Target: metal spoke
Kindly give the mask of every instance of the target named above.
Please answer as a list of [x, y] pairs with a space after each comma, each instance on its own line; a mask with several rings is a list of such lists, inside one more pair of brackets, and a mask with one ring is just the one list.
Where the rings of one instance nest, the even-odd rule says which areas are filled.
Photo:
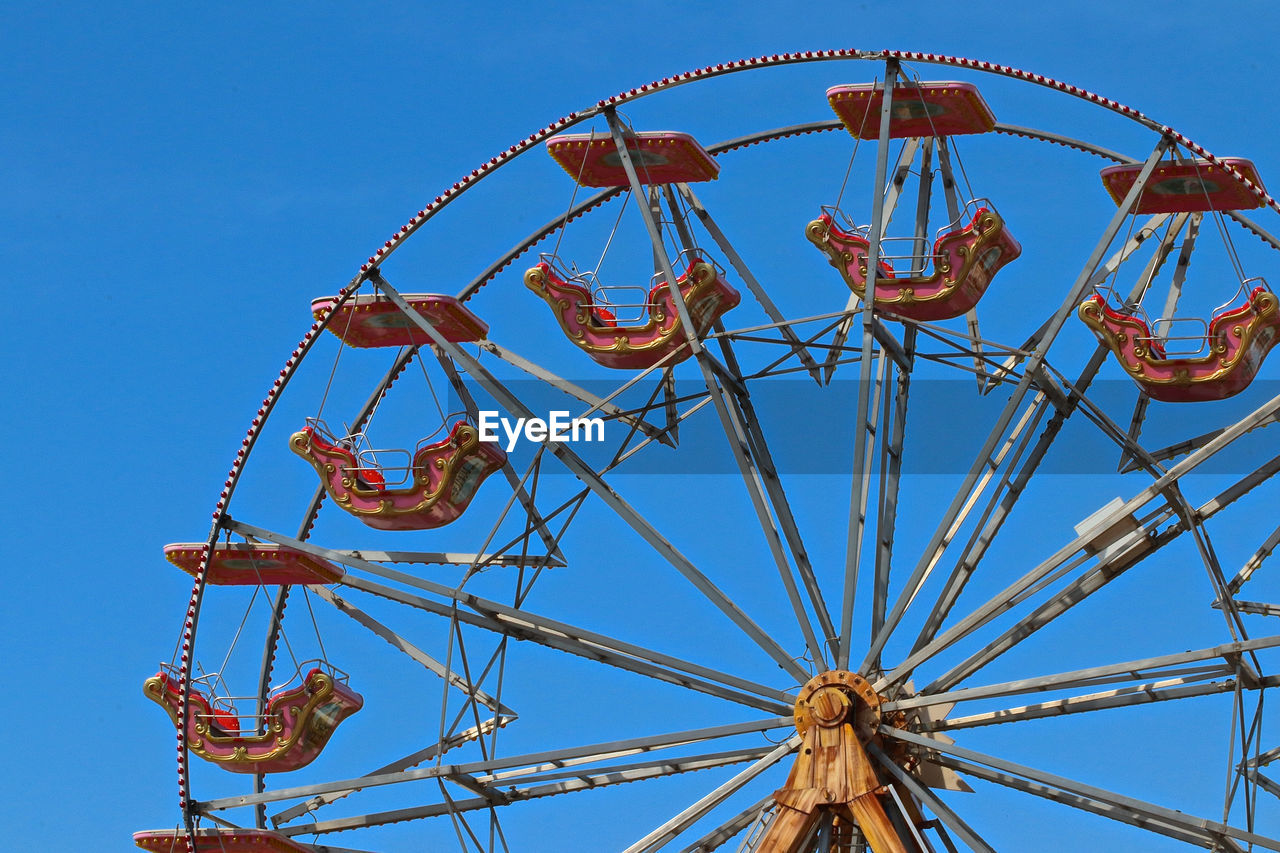
[[[545, 522], [524, 485], [524, 480], [518, 475], [509, 459], [503, 460], [502, 471], [516, 497], [524, 508], [531, 527], [535, 529], [543, 542], [549, 558], [556, 556], [563, 559], [556, 540], [549, 531]], [[473, 396], [459, 375], [452, 361], [442, 352], [438, 354], [439, 363], [449, 379], [451, 386], [459, 396], [470, 416], [478, 420], [478, 407]], [[474, 567], [480, 566], [482, 561], [478, 560], [470, 565]], [[493, 531], [497, 530], [500, 521], [494, 525]]]
[[279, 828], [280, 834], [287, 836], [329, 833], [448, 814], [451, 810], [459, 812], [470, 811], [546, 797], [691, 772], [755, 760], [758, 764], [779, 751], [782, 747], [777, 747], [763, 757], [758, 754], [768, 747], [758, 747], [753, 749], [715, 755], [670, 759], [659, 764], [647, 763], [631, 766], [603, 767], [592, 773], [582, 772], [569, 778], [512, 790], [489, 788], [485, 797], [455, 801], [451, 804], [435, 804]]
[[[358, 778], [280, 789], [260, 794], [233, 796], [205, 802], [201, 806], [208, 811], [226, 810], [260, 802], [273, 802], [332, 793], [345, 793], [403, 782], [465, 774], [487, 783], [557, 772], [571, 766], [579, 767], [636, 755], [731, 737], [759, 733], [793, 725], [793, 720], [787, 716], [752, 721], [552, 750], [450, 765], [435, 765], [423, 768], [368, 775]], [[756, 746], [737, 751], [745, 754], [763, 747]]]
[[835, 628], [810, 558], [800, 533], [799, 528], [759, 423], [749, 399], [744, 397], [740, 401], [743, 422], [748, 432], [751, 452], [759, 462], [761, 475], [797, 570], [800, 574], [814, 612], [825, 637], [831, 644], [836, 637]]
[[[990, 644], [963, 664], [933, 683], [927, 690], [939, 690], [945, 682], [955, 683], [1029, 635], [1030, 626], [1041, 627], [1102, 586], [1139, 562], [1149, 557], [1188, 529], [1192, 518], [1202, 523], [1250, 491], [1265, 477], [1280, 470], [1280, 455], [1267, 462], [1200, 507], [1185, 513], [1177, 522], [1162, 530], [1158, 526], [1167, 520], [1171, 512], [1167, 510], [1150, 519], [1112, 546], [1109, 557], [1087, 575], [1077, 580], [1073, 586], [1060, 594], [1003, 635], [1003, 640]], [[1246, 607], [1239, 607], [1240, 612], [1246, 612]]]
[[1280, 543], [1280, 527], [1277, 527], [1264, 541], [1227, 585], [1227, 592], [1234, 596], [1251, 577], [1256, 570], [1261, 567], [1262, 562], [1273, 553], [1275, 549]]
[[[229, 528], [327, 559], [345, 563], [354, 568], [427, 591], [444, 599], [439, 602], [374, 583], [352, 575], [345, 576], [342, 584], [447, 617], [454, 612], [453, 603], [465, 606], [477, 614], [459, 613], [460, 621], [521, 639], [528, 639], [587, 657], [649, 674], [696, 689], [697, 679], [710, 679], [756, 695], [747, 704], [756, 705], [768, 697], [764, 707], [771, 709], [780, 705], [786, 713], [793, 698], [789, 693], [761, 685], [590, 631], [460, 591], [448, 586], [371, 563], [240, 522], [230, 521]], [[747, 698], [735, 692], [724, 691], [724, 697], [737, 696], [736, 702]], [[690, 678], [670, 672], [667, 668], [696, 677]]]
[[[1077, 696], [1046, 702], [959, 717], [950, 717], [933, 725], [929, 731], [947, 731], [1106, 710], [1165, 701], [1214, 695], [1235, 690], [1242, 687], [1241, 681], [1234, 679], [1197, 684], [1187, 684], [1193, 678], [1177, 678]], [[1273, 686], [1269, 681], [1266, 686]]]
[[[1236, 610], [1240, 613], [1267, 616], [1275, 616], [1280, 615], [1280, 605], [1259, 602], [1239, 600], [1232, 597], [1232, 601]], [[1220, 600], [1211, 605], [1216, 609], [1223, 609], [1224, 605]]]
[[927, 787], [893, 761], [875, 743], [868, 743], [867, 752], [892, 776], [922, 802], [947, 826], [977, 853], [995, 853], [994, 849], [976, 834], [958, 815]]
[[[1137, 444], [1140, 437], [1142, 428], [1150, 402], [1150, 396], [1144, 391], [1139, 391], [1134, 407], [1129, 429], [1126, 436], [1129, 444]], [[1136, 470], [1139, 465], [1127, 446], [1122, 451], [1117, 467], [1117, 473], [1124, 473], [1132, 464], [1132, 470]]]
[[[979, 522], [990, 524], [989, 518], [999, 499], [1005, 497], [998, 508], [1008, 513], [1012, 508], [1039, 460], [1034, 451], [1044, 452], [1051, 443], [1054, 424], [1059, 423], [1061, 411], [1056, 412], [1027, 462], [1021, 469], [1014, 468], [1025, 455], [1029, 443], [1044, 415], [1054, 403], [1054, 397], [1039, 390], [1027, 405], [1000, 447], [986, 462], [986, 468], [974, 485], [965, 503], [943, 538], [915, 588], [918, 593], [940, 561], [945, 551], [998, 473], [1004, 467], [1004, 473], [998, 481]], [[984, 549], [977, 551], [971, 564], [967, 558], [968, 549], [990, 541], [990, 536], [983, 540], [975, 533], [966, 546], [966, 554], [948, 579], [922, 630], [921, 637], [931, 637], [967, 581]], [[1004, 515], [997, 515], [996, 524], [1003, 520]], [[915, 598], [907, 600], [908, 607]], [[923, 642], [918, 638], [917, 647]], [[1019, 476], [1014, 479], [1015, 469]]]
[[[557, 375], [526, 358], [491, 341], [487, 341], [482, 344], [484, 350], [536, 378], [587, 404], [591, 412], [598, 411], [608, 417], [637, 428], [644, 434], [668, 446], [674, 446], [674, 442], [668, 437], [664, 429], [628, 414], [618, 406]], [[647, 375], [649, 371], [645, 371], [626, 384], [624, 388]]]
[[[1128, 501], [1091, 520], [1091, 526], [1045, 561], [950, 628], [908, 656], [884, 681], [891, 683], [901, 680], [919, 663], [966, 636], [1012, 606], [1023, 593], [1080, 553], [1084, 553], [1095, 531], [1106, 529], [1128, 517], [1228, 445], [1233, 440], [1253, 428], [1258, 421], [1273, 416], [1280, 408], [1280, 396], [1277, 396], [1172, 468]], [[1131, 534], [1124, 541], [1141, 549], [1142, 545]], [[1120, 563], [1119, 555], [1109, 558]]]
[[821, 382], [820, 368], [810, 353], [769, 297], [767, 292], [759, 283], [745, 262], [689, 186], [680, 182], [678, 189], [681, 195], [751, 292], [766, 314], [778, 327], [785, 340], [815, 381]]
[[442, 677], [451, 685], [497, 714], [505, 716], [515, 716], [514, 712], [475, 685], [469, 683], [458, 673], [448, 669], [440, 662], [394, 631], [326, 587], [316, 585], [309, 588], [318, 596], [331, 604], [339, 611], [356, 621], [430, 671]]
[[[763, 757], [774, 749], [775, 745], [769, 744], [675, 758], [667, 757], [648, 759], [623, 765], [609, 765], [606, 772], [645, 771], [667, 767], [678, 761], [686, 765], [686, 769], [696, 769], [690, 765], [700, 765], [699, 769], [757, 760]], [[588, 762], [565, 762], [566, 769], [541, 769], [526, 773], [517, 771], [487, 775], [481, 784], [500, 784], [504, 786], [580, 778], [584, 771], [577, 766]]]
[[1280, 840], [1274, 840], [1228, 825], [1190, 816], [1180, 812], [968, 749], [882, 725], [879, 733], [962, 760], [952, 762], [943, 758], [937, 762], [965, 774], [1003, 783], [1042, 796], [1051, 791], [1069, 795], [1056, 800], [1073, 804], [1085, 801], [1096, 807], [1088, 809], [1102, 815], [1157, 831], [1165, 827], [1175, 830], [1184, 841], [1194, 837], [1220, 845], [1224, 839], [1234, 839], [1272, 850], [1280, 850]]
[[[1229, 643], [1198, 650], [1148, 658], [995, 684], [935, 692], [925, 691], [917, 695], [885, 702], [881, 708], [886, 712], [938, 705], [950, 705], [961, 702], [1019, 695], [1029, 693], [1146, 681], [1196, 674], [1206, 678], [1232, 674], [1241, 655], [1259, 650], [1280, 646], [1280, 636]], [[1221, 658], [1221, 664], [1188, 666]]]
[[[1111, 545], [1097, 566], [1075, 581], [967, 659], [934, 680], [926, 690], [931, 691], [942, 690], [961, 681], [1072, 608], [1187, 530], [1199, 531], [1192, 519], [1204, 517], [1187, 509], [1182, 509], [1180, 521], [1157, 533], [1158, 524], [1168, 516], [1162, 513]], [[1238, 614], [1233, 605], [1231, 617], [1238, 621]], [[1217, 571], [1218, 588], [1222, 589], [1221, 574]], [[1235, 622], [1229, 622], [1229, 629], [1236, 630]], [[1016, 599], [1009, 599], [1010, 607]]]
[[[881, 403], [889, 400], [881, 392], [888, 387], [886, 382], [889, 360], [882, 356], [876, 361], [877, 367], [870, 397], [871, 408], [866, 421], [857, 420], [857, 435], [865, 437], [865, 441], [856, 441], [855, 445], [864, 444], [861, 457], [855, 461], [854, 484], [851, 497], [850, 528], [846, 549], [845, 597], [842, 612], [842, 640], [839, 645], [844, 663], [841, 668], [847, 668], [850, 655], [852, 619], [860, 560], [866, 528], [870, 487], [875, 447], [873, 439], [883, 431]], [[877, 559], [881, 551], [877, 547]]]
[[[548, 448], [558, 458], [623, 520], [694, 585], [706, 597], [745, 633], [781, 667], [799, 681], [807, 680], [807, 674], [782, 647], [752, 620], [611, 487], [564, 443], [547, 443]], [[379, 276], [378, 285], [409, 319], [440, 347], [447, 352], [509, 412], [520, 417], [532, 417], [533, 413], [485, 368], [476, 360], [455, 344], [448, 341], [420, 314], [412, 310], [395, 289]]]
[[[825, 640], [834, 643], [835, 628], [798, 526], [749, 395], [730, 338], [722, 337], [718, 339], [722, 347], [726, 366], [740, 381], [743, 391], [730, 397], [734, 424], [739, 430], [744, 459], [753, 475], [748, 484], [753, 490], [753, 498], [764, 511], [758, 511], [760, 523], [771, 543], [776, 543], [778, 566], [798, 620], [807, 637], [812, 637], [815, 651], [811, 650], [815, 665], [825, 667], [824, 643], [818, 641], [802, 603], [777, 539], [779, 528], [787, 546]], [[764, 495], [757, 492], [763, 485]]]
[[[1006, 473], [1001, 483], [990, 499], [974, 532], [960, 555], [916, 641], [916, 649], [933, 638], [993, 540], [1010, 514], [1041, 462], [1081, 399], [1080, 395], [1086, 390], [1107, 357], [1107, 348], [1099, 346], [1075, 382], [1074, 391], [1057, 410], [1031, 452], [1016, 473], [1012, 469]], [[1096, 287], [1169, 218], [1167, 213], [1152, 217], [1091, 277], [1090, 286]], [[1023, 456], [1021, 449], [1015, 458]]]
[[[732, 418], [737, 434], [730, 437], [742, 450], [740, 468], [751, 492], [761, 526], [765, 531], [798, 620], [809, 641], [815, 663], [824, 667], [823, 644], [817, 641], [783, 557], [774, 520], [767, 510], [772, 509], [809, 598], [810, 604], [827, 641], [834, 641], [835, 629], [777, 471], [747, 390], [747, 382], [741, 371], [732, 343], [718, 319], [714, 326], [725, 364], [741, 390], [729, 400], [733, 405]], [[817, 379], [817, 367], [788, 323], [782, 317], [688, 186], [680, 183], [680, 192], [749, 285], [786, 340], [800, 346], [801, 360]], [[692, 251], [695, 245], [668, 186], [665, 190], [671, 214], [687, 250]], [[758, 492], [762, 483], [768, 498]]]
[[[1148, 529], [1155, 529], [1155, 524], [1143, 527], [1118, 542], [1115, 552], [1100, 561], [1098, 565], [1068, 585], [981, 649], [934, 680], [927, 689], [942, 690], [960, 682], [1079, 604], [1089, 596], [1098, 591], [1145, 556], [1152, 543], [1145, 535]], [[1014, 607], [1033, 591], [1031, 584], [1020, 585], [1018, 589], [1009, 588], [999, 606], [981, 619], [981, 624]], [[975, 622], [964, 629], [969, 633], [982, 626]]]
[[803, 740], [797, 733], [747, 768], [626, 849], [623, 853], [647, 853], [660, 847], [680, 834], [755, 778], [794, 751]]
[[[507, 724], [511, 718], [490, 718], [481, 727], [468, 729], [454, 735], [440, 743], [432, 744], [405, 757], [371, 771], [365, 778], [397, 773], [432, 759], [464, 744], [482, 737], [487, 733]], [[342, 799], [361, 788], [351, 787], [316, 795], [294, 806], [274, 814], [270, 818], [274, 826], [279, 826], [307, 813], [313, 813], [322, 807]], [[211, 801], [203, 807], [212, 810], [216, 805]]]
[[[863, 329], [853, 451], [853, 470], [846, 544], [837, 667], [848, 670], [852, 644], [852, 625], [866, 512], [866, 496], [870, 475], [868, 455], [869, 433], [877, 428], [870, 420], [872, 351], [876, 291], [883, 233], [887, 220], [886, 199], [883, 190], [887, 171], [894, 85], [898, 71], [897, 61], [887, 60], [883, 90], [873, 191], [864, 304], [862, 315]], [[837, 330], [835, 344], [842, 344], [841, 328]], [[829, 363], [826, 377], [830, 381], [834, 366]]]
[[[764, 482], [764, 476], [752, 455], [747, 423], [751, 421], [758, 436], [759, 425], [752, 412], [744, 411], [742, 402], [748, 400], [745, 382], [742, 378], [731, 343], [722, 336], [718, 340], [724, 360], [724, 369], [730, 373], [740, 391], [726, 400], [709, 372], [703, 372], [708, 388], [722, 416], [721, 422], [762, 531], [812, 659], [818, 665], [825, 668], [824, 648], [804, 607], [796, 580], [792, 573], [772, 511]], [[692, 252], [695, 247], [669, 188], [665, 188], [671, 214], [686, 250]], [[673, 285], [671, 291], [678, 305], [684, 302]], [[763, 441], [756, 441], [756, 448], [768, 447]], [[791, 537], [793, 542], [799, 538], [793, 529]], [[724, 328], [717, 323], [717, 332]]]
[[761, 826], [766, 810], [770, 808], [774, 802], [772, 795], [768, 795], [745, 809], [696, 841], [683, 849], [680, 853], [710, 853], [744, 830], [748, 830], [748, 835], [743, 844], [750, 850], [751, 837], [756, 827]]
[[920, 559], [886, 620], [885, 625], [873, 641], [861, 668], [865, 670], [877, 659], [917, 591], [931, 565], [938, 559], [937, 554], [972, 489], [982, 475], [989, 459], [1029, 389], [1035, 371], [1044, 360], [1048, 349], [1070, 313], [1075, 310], [1087, 290], [1104, 253], [1115, 237], [1161, 157], [1171, 143], [1162, 136], [1144, 164], [1143, 168], [1102, 235], [1063, 303], [1049, 321], [1044, 333], [1027, 362], [1027, 369], [1013, 392], [951, 503], [923, 551]]
[[1019, 777], [1012, 774], [942, 756], [937, 763], [968, 776], [990, 782], [1117, 821], [1184, 842], [1216, 851], [1244, 853], [1244, 849], [1228, 837], [1191, 826], [1186, 826], [1186, 822], [1174, 823], [1109, 802], [1099, 800]]
[[[1226, 428], [1222, 427], [1175, 443], [1149, 452], [1150, 457], [1157, 462], [1163, 462], [1188, 453], [1202, 447], [1222, 434]], [[1280, 419], [1280, 411], [1268, 418], [1255, 424], [1253, 428], [1257, 429], [1269, 426]], [[1135, 462], [1130, 462], [1123, 467], [1120, 473], [1127, 473], [1141, 467]]]
[[[786, 693], [667, 655], [605, 636], [534, 616], [527, 611], [513, 610], [509, 613], [492, 612], [479, 615], [458, 611], [455, 607], [361, 579], [347, 578], [348, 586], [447, 618], [456, 617], [459, 622], [520, 640], [525, 640], [612, 666], [759, 709], [781, 713], [788, 709], [791, 697]], [[475, 607], [474, 603], [460, 598], [459, 602]]]
[[[896, 394], [891, 401], [889, 388], [886, 384], [884, 407], [887, 416], [891, 410], [893, 418], [891, 430], [883, 432], [881, 451], [881, 472], [876, 532], [876, 554], [871, 623], [872, 636], [879, 631], [883, 624], [887, 602], [897, 517], [898, 494], [901, 482], [911, 371], [909, 367], [897, 371]], [[916, 331], [913, 326], [905, 330], [905, 348], [909, 354], [914, 354]]]

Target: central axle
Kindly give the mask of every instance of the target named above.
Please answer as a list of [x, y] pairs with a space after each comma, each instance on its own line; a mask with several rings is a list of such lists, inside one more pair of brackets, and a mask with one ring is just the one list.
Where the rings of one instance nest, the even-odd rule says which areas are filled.
[[[834, 670], [818, 674], [803, 686], [796, 700], [794, 714], [796, 727], [803, 740], [786, 785], [773, 794], [778, 811], [756, 848], [756, 853], [798, 853], [811, 838], [822, 816], [830, 814], [833, 827], [832, 844], [818, 853], [841, 848], [856, 825], [874, 853], [923, 853], [909, 825], [919, 822], [919, 815], [904, 812], [912, 807], [910, 797], [894, 796], [891, 786], [882, 782], [868, 755], [867, 745], [880, 750], [881, 698], [864, 677], [850, 671]], [[892, 820], [886, 806], [896, 815], [901, 820]], [[904, 766], [911, 763], [902, 755]]]

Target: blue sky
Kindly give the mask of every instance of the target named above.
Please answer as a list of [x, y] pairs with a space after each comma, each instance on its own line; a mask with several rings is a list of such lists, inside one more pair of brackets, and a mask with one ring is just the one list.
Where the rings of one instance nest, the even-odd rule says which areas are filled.
[[[202, 539], [228, 465], [266, 388], [307, 325], [307, 303], [345, 284], [368, 254], [424, 204], [484, 160], [560, 116], [621, 90], [698, 66], [766, 53], [839, 47], [908, 49], [968, 56], [1030, 69], [1130, 103], [1220, 154], [1252, 157], [1265, 179], [1280, 183], [1277, 76], [1267, 51], [1280, 32], [1280, 11], [1267, 2], [1244, 2], [1222, 11], [1189, 4], [851, 3], [827, 8], [776, 3], [660, 2], [617, 8], [577, 2], [513, 5], [233, 4], [201, 9], [138, 3], [52, 3], [8, 7], [1, 36], [0, 253], [10, 274], [3, 353], [17, 479], [0, 527], [0, 550], [10, 583], [0, 609], [4, 716], [12, 737], [0, 808], [13, 848], [126, 850], [133, 830], [174, 824], [177, 810], [172, 732], [139, 688], [178, 639], [189, 583], [160, 557], [165, 542]], [[420, 290], [454, 291], [484, 253], [503, 248], [568, 203], [564, 177], [539, 161], [502, 190], [460, 208], [455, 223], [418, 235], [405, 269]], [[789, 71], [703, 100], [687, 95], [688, 124], [711, 128], [827, 118], [819, 83]], [[244, 498], [252, 508], [302, 501], [300, 463], [277, 445]], [[1035, 91], [1021, 114], [1089, 135], [1091, 117], [1060, 96]], [[1064, 476], [1059, 498], [1079, 517], [1125, 489]], [[510, 303], [492, 295], [482, 304], [511, 336], [541, 307], [515, 283]], [[1267, 517], [1223, 532], [1223, 549], [1247, 551], [1272, 528]], [[1052, 221], [1071, 221], [1080, 184], [1038, 198]], [[692, 552], [711, 549], [678, 514], [664, 520]], [[871, 65], [817, 74], [831, 83], [870, 79]], [[1139, 794], [1149, 781], [1141, 770], [1118, 770], [1117, 787]], [[366, 638], [360, 637], [343, 665], [359, 679]], [[604, 808], [640, 808], [617, 791], [597, 795]], [[809, 510], [838, 522], [844, 513], [811, 496]], [[992, 184], [1016, 195], [1016, 180], [987, 171]], [[652, 804], [652, 825], [672, 812], [663, 800]], [[1099, 133], [1130, 140], [1109, 118]], [[1004, 316], [1016, 338], [1018, 298]], [[839, 180], [844, 163], [815, 165]], [[697, 726], [694, 709], [670, 716]], [[678, 701], [656, 687], [649, 702]], [[549, 674], [559, 684], [584, 667]], [[368, 389], [351, 378], [351, 401]], [[1048, 764], [1059, 748], [1041, 743]]]

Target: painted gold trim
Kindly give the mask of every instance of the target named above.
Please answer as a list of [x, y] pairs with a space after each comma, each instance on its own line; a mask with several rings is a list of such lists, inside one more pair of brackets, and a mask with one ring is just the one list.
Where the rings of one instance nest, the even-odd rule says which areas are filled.
[[[200, 757], [216, 764], [255, 764], [277, 760], [290, 750], [304, 735], [315, 738], [323, 744], [336, 726], [327, 725], [315, 711], [335, 694], [334, 679], [322, 671], [315, 671], [298, 687], [274, 697], [269, 704], [266, 731], [261, 733], [225, 735], [215, 733], [212, 726], [192, 707], [188, 709], [189, 725], [180, 724], [177, 699], [167, 687], [167, 679], [159, 674], [144, 681], [143, 691], [145, 696], [163, 707], [168, 713], [175, 726], [184, 731], [188, 748]], [[212, 753], [205, 744], [231, 745], [232, 750], [229, 754]], [[285, 713], [296, 722], [288, 736], [283, 735]], [[264, 751], [249, 755], [249, 747], [269, 744], [274, 740], [274, 745]], [[304, 704], [295, 704], [304, 695], [308, 698]]]
[[[549, 304], [566, 337], [588, 353], [644, 352], [666, 346], [681, 329], [681, 320], [674, 311], [668, 317], [660, 303], [651, 308], [648, 321], [642, 325], [607, 327], [614, 333], [614, 342], [607, 346], [594, 345], [588, 342], [583, 331], [574, 332], [566, 320], [572, 309], [569, 298], [557, 296], [553, 292], [554, 286], [542, 264], [525, 271], [524, 284]], [[719, 304], [709, 298], [715, 295], [718, 272], [709, 262], [698, 260], [678, 282], [681, 293], [695, 321], [701, 320], [702, 328], [695, 330], [699, 336], [703, 335]], [[579, 300], [574, 318], [579, 327], [593, 324], [592, 306]], [[652, 334], [656, 331], [656, 337], [642, 344], [633, 344], [631, 339]]]
[[[935, 244], [933, 273], [927, 276], [897, 277], [889, 278], [876, 275], [875, 304], [885, 306], [938, 303], [947, 301], [957, 288], [968, 280], [969, 274], [988, 248], [998, 241], [1003, 231], [1004, 221], [996, 211], [988, 209], [967, 227], [945, 235]], [[826, 255], [831, 265], [837, 269], [851, 291], [866, 300], [867, 258], [866, 253], [856, 256], [863, 283], [858, 283], [848, 270], [855, 257], [854, 253], [837, 247], [831, 241], [832, 223], [820, 218], [810, 222], [805, 229], [806, 238]], [[948, 259], [944, 243], [963, 239], [974, 231], [979, 235], [972, 245], [960, 245], [954, 249], [963, 260], [957, 271]], [[941, 281], [941, 288], [935, 293], [923, 298], [917, 295], [916, 288], [933, 285]], [[897, 287], [897, 294], [892, 296], [881, 295], [885, 289]], [[935, 250], [941, 246], [943, 251]]]
[[[1144, 338], [1152, 336], [1150, 330], [1139, 320], [1112, 310], [1092, 296], [1078, 307], [1078, 316], [1111, 351], [1117, 361], [1135, 380], [1144, 385], [1180, 386], [1209, 383], [1226, 378], [1249, 352], [1261, 328], [1280, 318], [1278, 311], [1280, 303], [1274, 293], [1263, 291], [1238, 308], [1214, 318], [1210, 325], [1209, 352], [1202, 356], [1170, 359], [1152, 355], [1148, 348], [1136, 343], [1132, 352], [1138, 363], [1131, 363], [1122, 348], [1131, 335]], [[1174, 375], [1167, 377], [1153, 377], [1144, 369], [1157, 361], [1176, 366]], [[1191, 369], [1210, 364], [1217, 359], [1218, 369], [1201, 376], [1191, 376]], [[1241, 340], [1233, 356], [1229, 358], [1222, 357], [1228, 350], [1226, 338], [1229, 334]], [[1247, 317], [1247, 323], [1239, 323]]]
[[[419, 458], [441, 449], [430, 446], [418, 450], [413, 459], [413, 485], [395, 489], [378, 489], [361, 486], [354, 475], [333, 476], [338, 472], [335, 466], [316, 457], [313, 451], [311, 434], [304, 430], [290, 435], [289, 448], [313, 465], [330, 497], [344, 510], [356, 516], [392, 516], [422, 513], [434, 507], [453, 487], [459, 468], [472, 458], [486, 459], [486, 476], [498, 467], [499, 463], [481, 449], [478, 430], [470, 424], [463, 424], [450, 433], [449, 443], [455, 448], [447, 456], [434, 458], [430, 463], [443, 473], [434, 491], [426, 474], [426, 464], [419, 464]], [[360, 467], [355, 455], [344, 448], [331, 446], [333, 453], [348, 461], [344, 468], [352, 469]], [[365, 509], [352, 505], [352, 494], [369, 499], [381, 498], [379, 508]], [[395, 506], [392, 499], [416, 494], [421, 493], [421, 500], [409, 506]]]

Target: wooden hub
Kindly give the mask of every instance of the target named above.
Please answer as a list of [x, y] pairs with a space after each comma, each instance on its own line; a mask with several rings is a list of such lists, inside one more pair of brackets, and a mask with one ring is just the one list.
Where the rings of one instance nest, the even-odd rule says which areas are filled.
[[865, 742], [873, 736], [881, 721], [880, 698], [867, 680], [858, 674], [843, 670], [834, 670], [819, 674], [804, 685], [797, 697], [794, 714], [798, 732], [803, 736], [810, 727], [835, 728], [846, 722], [851, 724], [859, 738]]
[[[892, 803], [891, 780], [883, 779], [868, 756], [868, 747], [906, 768], [903, 758], [883, 748], [878, 732], [882, 722], [895, 727], [903, 724], [901, 713], [881, 714], [881, 698], [864, 677], [846, 670], [833, 670], [819, 674], [806, 683], [797, 696], [794, 713], [795, 725], [803, 740], [785, 785], [774, 793], [777, 812], [754, 850], [758, 853], [800, 853], [824, 815], [832, 819], [838, 838], [846, 839], [855, 825], [873, 853], [925, 853], [908, 832], [902, 835], [886, 811], [886, 804], [897, 810]], [[915, 812], [903, 815], [910, 822], [919, 823]]]

